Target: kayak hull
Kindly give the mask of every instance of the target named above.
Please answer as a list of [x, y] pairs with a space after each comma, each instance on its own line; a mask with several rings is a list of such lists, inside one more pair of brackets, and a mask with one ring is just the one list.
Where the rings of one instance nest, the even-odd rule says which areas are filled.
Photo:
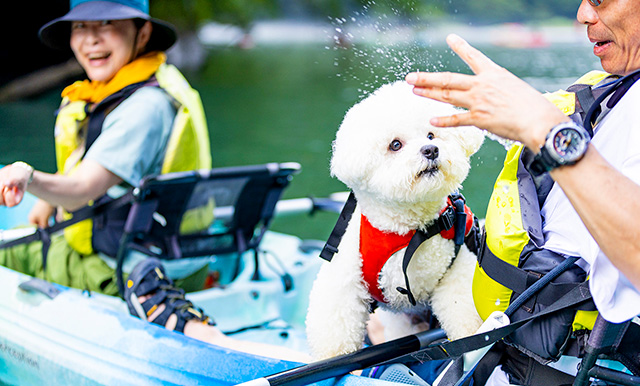
[[[35, 280], [31, 277], [0, 266], [0, 381], [0, 385], [233, 385], [294, 368], [302, 364], [239, 352], [199, 341], [129, 315], [126, 303], [120, 298], [84, 291], [42, 281], [37, 282], [41, 287], [26, 286]], [[253, 251], [240, 256], [240, 273], [231, 282], [229, 272], [236, 269], [235, 256], [211, 257], [210, 268], [221, 272], [222, 286], [186, 294], [189, 299], [214, 319], [221, 330], [237, 339], [266, 343], [306, 352], [307, 348], [304, 325], [309, 293], [322, 260], [318, 256], [323, 243], [316, 241], [301, 241], [298, 237], [267, 231], [260, 246], [260, 275], [256, 281]], [[23, 222], [36, 199], [27, 193], [22, 204], [15, 208], [0, 208], [0, 229], [9, 229]], [[385, 385], [389, 382], [348, 375], [318, 383], [324, 385]]]
[[[252, 355], [208, 344], [130, 316], [122, 299], [46, 283], [48, 291], [20, 289], [33, 278], [0, 266], [0, 349], [0, 381], [13, 385], [232, 385], [298, 367], [298, 363]], [[303, 253], [299, 247], [300, 240], [292, 236], [269, 232], [264, 241], [264, 250], [276, 247], [282, 267], [292, 278], [293, 288], [286, 292], [280, 274], [263, 268], [261, 281], [246, 279], [253, 271], [253, 255], [243, 256], [243, 271], [239, 277], [223, 289], [213, 288], [187, 295], [192, 301], [213, 316], [223, 332], [240, 331], [231, 335], [236, 338], [280, 345], [299, 350], [307, 350], [303, 326], [309, 288], [320, 264], [316, 249]], [[349, 375], [344, 377], [325, 381], [320, 384], [361, 385], [387, 384], [381, 381]], [[52, 292], [59, 292], [52, 299], [48, 295]]]

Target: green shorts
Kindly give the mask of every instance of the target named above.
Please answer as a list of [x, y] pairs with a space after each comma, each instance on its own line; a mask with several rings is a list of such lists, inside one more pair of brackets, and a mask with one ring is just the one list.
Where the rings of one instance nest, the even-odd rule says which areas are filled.
[[[42, 260], [42, 242], [34, 242], [0, 250], [0, 265], [39, 278], [66, 286], [117, 296], [118, 292], [114, 269], [108, 266], [98, 254], [83, 255], [71, 248], [62, 235], [52, 237], [47, 257], [47, 268], [43, 271]], [[175, 285], [189, 292], [202, 289], [208, 272], [206, 266], [186, 278], [175, 281]]]

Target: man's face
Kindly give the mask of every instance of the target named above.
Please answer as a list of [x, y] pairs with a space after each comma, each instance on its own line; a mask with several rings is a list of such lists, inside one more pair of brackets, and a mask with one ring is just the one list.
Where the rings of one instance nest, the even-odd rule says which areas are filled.
[[593, 53], [600, 58], [603, 69], [611, 74], [624, 75], [640, 68], [640, 2], [633, 0], [605, 0], [597, 7], [592, 6], [587, 0], [582, 0], [577, 15], [577, 20], [587, 26], [587, 33], [590, 40], [594, 45]]

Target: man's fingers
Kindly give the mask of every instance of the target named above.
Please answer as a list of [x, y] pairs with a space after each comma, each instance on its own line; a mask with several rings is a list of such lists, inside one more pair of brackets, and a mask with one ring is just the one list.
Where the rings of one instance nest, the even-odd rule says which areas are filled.
[[475, 74], [477, 74], [489, 68], [497, 66], [494, 62], [478, 50], [470, 45], [463, 39], [459, 36], [454, 34], [449, 34], [446, 39], [448, 45], [470, 68]]
[[462, 91], [449, 89], [445, 88], [430, 88], [414, 87], [413, 92], [417, 95], [447, 103], [460, 107], [469, 108], [468, 102], [469, 98], [465, 95], [467, 91]]
[[449, 116], [437, 117], [431, 119], [430, 122], [433, 126], [440, 127], [447, 127], [470, 126], [474, 126], [474, 122], [472, 120], [472, 115], [468, 112], [464, 112], [466, 113], [457, 114]]
[[406, 75], [405, 80], [410, 84], [418, 87], [460, 90], [467, 90], [471, 88], [473, 84], [473, 75], [469, 75], [449, 72], [414, 72]]

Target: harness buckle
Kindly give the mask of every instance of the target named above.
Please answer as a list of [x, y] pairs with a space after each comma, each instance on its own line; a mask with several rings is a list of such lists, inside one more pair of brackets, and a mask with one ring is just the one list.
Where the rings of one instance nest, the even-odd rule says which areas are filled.
[[448, 230], [452, 228], [455, 222], [455, 208], [452, 206], [448, 206], [447, 208], [438, 219], [440, 226], [442, 230]]

